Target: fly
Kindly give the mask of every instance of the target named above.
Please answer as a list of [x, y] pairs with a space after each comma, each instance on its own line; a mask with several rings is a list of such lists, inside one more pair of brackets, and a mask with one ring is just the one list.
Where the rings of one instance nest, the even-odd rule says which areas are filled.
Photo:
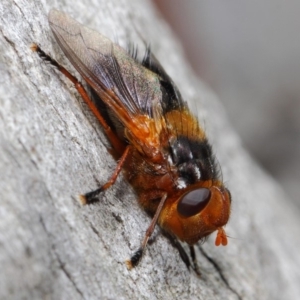
[[64, 53], [86, 82], [92, 92], [92, 100], [81, 84], [73, 75], [35, 44], [31, 47], [42, 58], [50, 63], [71, 80], [82, 97], [102, 126], [113, 148], [113, 156], [118, 162], [110, 179], [100, 188], [80, 196], [81, 203], [86, 205], [99, 200], [99, 195], [114, 184], [122, 169], [125, 177], [135, 190], [139, 204], [152, 218], [143, 240], [139, 248], [126, 263], [129, 269], [138, 264], [146, 247], [147, 243], [157, 224], [172, 237], [187, 243], [190, 247], [192, 257], [195, 263], [194, 244], [216, 231], [216, 246], [227, 245], [227, 237], [223, 228], [229, 221], [231, 201], [230, 193], [223, 183], [218, 171], [217, 164], [206, 136], [197, 119], [188, 107], [174, 83], [148, 48], [143, 60], [139, 61], [122, 48], [97, 32], [82, 25], [67, 15], [56, 10], [51, 10], [49, 14], [49, 23], [57, 41]]

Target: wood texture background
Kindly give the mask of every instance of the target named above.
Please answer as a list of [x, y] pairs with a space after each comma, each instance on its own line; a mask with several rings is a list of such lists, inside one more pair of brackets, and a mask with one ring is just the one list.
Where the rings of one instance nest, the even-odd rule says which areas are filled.
[[[232, 128], [221, 103], [209, 89], [194, 76], [176, 39], [149, 1], [103, 0], [57, 1], [1, 0], [0, 5], [0, 193], [0, 299], [9, 299], [296, 299], [300, 293], [300, 257], [299, 212], [295, 209], [278, 184], [263, 171], [244, 150]], [[141, 44], [141, 37], [151, 43], [152, 49], [179, 87], [185, 99], [197, 102], [197, 107], [201, 120], [205, 120], [205, 126], [223, 170], [224, 179], [233, 195], [232, 217], [226, 229], [230, 238], [228, 247], [216, 248], [212, 237], [202, 246], [197, 247], [197, 257], [203, 275], [200, 279], [187, 270], [178, 253], [158, 229], [139, 266], [129, 272], [123, 262], [137, 249], [150, 220], [138, 206], [132, 188], [120, 177], [114, 187], [105, 193], [100, 203], [83, 207], [78, 202], [78, 194], [89, 191], [108, 178], [116, 164], [105, 148], [106, 139], [99, 126], [70, 83], [52, 68], [41, 61], [30, 49], [30, 43], [35, 42], [76, 74], [54, 40], [47, 22], [47, 12], [54, 7], [64, 11], [86, 25], [94, 28], [124, 46], [129, 42]]]

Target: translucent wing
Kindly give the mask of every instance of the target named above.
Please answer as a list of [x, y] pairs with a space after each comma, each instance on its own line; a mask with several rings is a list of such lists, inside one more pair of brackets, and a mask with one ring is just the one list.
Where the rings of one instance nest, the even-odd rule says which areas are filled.
[[[120, 122], [128, 132], [127, 137], [132, 143], [137, 144], [142, 137], [144, 146], [136, 145], [145, 154], [152, 157], [161, 152], [162, 132], [166, 131], [169, 121], [165, 118], [165, 114], [173, 110], [182, 111], [186, 109], [179, 92], [169, 77], [156, 59], [148, 49], [144, 59], [141, 63], [129, 55], [125, 50], [97, 32], [85, 27], [67, 15], [56, 10], [51, 10], [49, 14], [49, 22], [52, 30], [58, 42], [65, 54], [84, 79], [93, 89], [114, 115], [114, 118]], [[180, 124], [176, 124], [182, 128], [183, 118], [177, 118]]]
[[118, 101], [118, 104], [124, 107], [130, 115], [143, 114], [152, 115], [152, 107], [161, 100], [162, 95], [159, 78], [155, 73], [139, 65], [125, 50], [97, 32], [85, 27], [67, 15], [56, 10], [51, 10], [49, 14], [49, 22], [52, 30], [63, 51], [82, 76], [101, 97], [106, 94], [103, 100], [110, 107], [110, 101]]

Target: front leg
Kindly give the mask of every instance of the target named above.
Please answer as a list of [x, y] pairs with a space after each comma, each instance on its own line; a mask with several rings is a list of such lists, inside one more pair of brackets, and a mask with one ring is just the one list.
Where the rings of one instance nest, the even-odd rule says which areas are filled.
[[126, 261], [126, 262], [128, 269], [131, 269], [136, 266], [139, 262], [142, 256], [147, 244], [149, 239], [153, 232], [155, 228], [157, 221], [162, 210], [165, 202], [167, 198], [167, 194], [165, 192], [161, 198], [160, 202], [157, 208], [154, 216], [146, 232], [145, 236], [141, 245], [139, 249], [134, 253], [130, 259]]

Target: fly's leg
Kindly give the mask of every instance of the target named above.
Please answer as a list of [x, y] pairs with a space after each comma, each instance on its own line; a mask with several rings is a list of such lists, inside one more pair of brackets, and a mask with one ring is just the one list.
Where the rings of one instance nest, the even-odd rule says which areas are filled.
[[164, 234], [170, 241], [173, 247], [175, 247], [178, 251], [182, 260], [185, 264], [188, 269], [190, 269], [191, 265], [190, 259], [189, 259], [188, 255], [185, 250], [182, 246], [178, 239], [174, 236], [167, 232], [164, 232]]
[[200, 276], [200, 272], [198, 266], [195, 253], [194, 246], [189, 245], [190, 250], [190, 254], [192, 261], [192, 266], [188, 255], [182, 245], [176, 237], [167, 232], [164, 232], [164, 234], [170, 241], [173, 246], [177, 249], [179, 253], [181, 258], [185, 264], [188, 269], [192, 268], [192, 270], [197, 274], [195, 275]]
[[72, 75], [69, 71], [62, 66], [55, 60], [47, 54], [36, 44], [32, 44], [31, 49], [37, 53], [44, 61], [48, 62], [55, 67], [74, 84], [75, 87], [83, 99], [100, 123], [102, 126], [114, 149], [116, 151], [119, 153], [123, 153], [125, 147], [124, 145], [112, 130], [88, 95], [86, 91], [82, 85], [77, 78]]
[[134, 253], [130, 259], [126, 261], [126, 262], [128, 269], [131, 269], [136, 266], [139, 262], [142, 256], [148, 242], [148, 241], [154, 230], [159, 216], [161, 212], [165, 202], [167, 198], [167, 194], [164, 194], [161, 199], [154, 216], [146, 232], [145, 236], [141, 245], [139, 249]]
[[193, 245], [192, 247], [191, 245], [189, 246], [190, 250], [190, 254], [192, 259], [193, 265], [193, 269], [198, 276], [202, 275], [201, 274], [199, 270], [199, 268], [197, 262], [195, 250]]
[[125, 162], [129, 152], [130, 148], [129, 144], [125, 149], [125, 150], [118, 163], [111, 177], [104, 185], [97, 189], [93, 191], [80, 196], [80, 200], [83, 205], [88, 204], [90, 204], [99, 201], [99, 200], [100, 199], [96, 198], [99, 194], [107, 189], [112, 185], [114, 184]]

